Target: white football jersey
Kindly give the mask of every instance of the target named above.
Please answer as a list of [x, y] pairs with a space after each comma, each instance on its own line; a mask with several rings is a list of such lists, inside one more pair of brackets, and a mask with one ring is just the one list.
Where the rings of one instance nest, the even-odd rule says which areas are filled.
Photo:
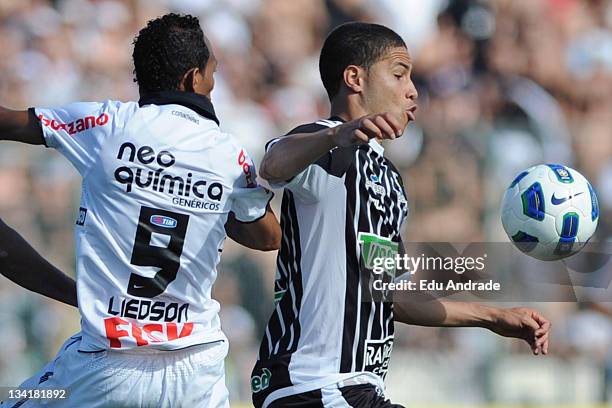
[[76, 167], [83, 179], [80, 209], [75, 228], [78, 300], [83, 337], [81, 349], [85, 351], [142, 347], [170, 350], [224, 339], [218, 315], [219, 304], [211, 298], [211, 289], [217, 275], [216, 269], [226, 236], [224, 225], [231, 210], [239, 221], [252, 222], [264, 216], [266, 207], [273, 194], [257, 184], [255, 168], [250, 158], [231, 135], [221, 132], [211, 103], [206, 97], [180, 92], [161, 92], [135, 102], [75, 103], [52, 109], [36, 108], [47, 146], [57, 149]]

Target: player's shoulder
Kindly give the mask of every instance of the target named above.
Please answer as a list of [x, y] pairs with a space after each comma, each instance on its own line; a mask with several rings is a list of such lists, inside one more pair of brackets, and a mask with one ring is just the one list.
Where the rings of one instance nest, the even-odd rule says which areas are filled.
[[235, 176], [234, 172], [240, 175], [245, 167], [253, 166], [253, 162], [247, 151], [236, 136], [230, 133], [219, 131], [214, 136], [215, 158], [227, 168], [232, 169], [228, 174], [230, 177]]
[[98, 102], [83, 102], [82, 110], [84, 114], [90, 114], [97, 115], [97, 121], [101, 124], [112, 124], [112, 126], [105, 126], [104, 128], [107, 132], [111, 132], [118, 127], [121, 128], [132, 118], [138, 109], [138, 102], [130, 101], [125, 102], [116, 100], [108, 99]]
[[136, 101], [122, 101], [116, 100], [108, 99], [101, 102], [102, 107], [107, 109], [122, 110], [126, 110], [135, 111], [139, 106]]
[[108, 100], [96, 101], [79, 101], [71, 102], [63, 106], [65, 109], [75, 111], [91, 112], [92, 113], [98, 111], [110, 111], [129, 110], [134, 111], [138, 106], [136, 102], [132, 101], [125, 102], [116, 100], [106, 99]]
[[220, 130], [217, 130], [214, 135], [214, 143], [215, 147], [221, 148], [223, 151], [227, 151], [229, 153], [233, 153], [239, 151], [244, 150], [242, 145], [239, 140], [236, 136], [230, 133], [224, 132]]
[[116, 100], [108, 99], [97, 103], [100, 110], [102, 111], [111, 113], [118, 116], [130, 116], [135, 114], [139, 107], [137, 102], [133, 101], [122, 101]]
[[327, 128], [331, 128], [339, 125], [343, 123], [343, 122], [339, 120], [329, 119], [320, 119], [311, 123], [302, 124], [296, 127], [287, 133], [287, 135], [303, 133], [313, 133], [321, 130]]
[[124, 120], [132, 116], [138, 107], [137, 102], [126, 102], [107, 99], [109, 100], [97, 101], [82, 101], [70, 103], [59, 109], [69, 112], [72, 117], [79, 118], [88, 118], [91, 116], [95, 117], [97, 122], [105, 122], [103, 123], [114, 122]]

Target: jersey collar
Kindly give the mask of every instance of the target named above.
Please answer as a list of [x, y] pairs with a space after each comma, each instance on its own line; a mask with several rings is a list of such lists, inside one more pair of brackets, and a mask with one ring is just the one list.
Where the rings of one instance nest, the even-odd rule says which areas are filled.
[[[369, 143], [368, 143], [371, 149], [372, 149], [380, 155], [382, 156], [384, 153], [384, 147], [375, 139], [370, 139]], [[334, 121], [338, 121], [343, 123], [347, 122], [345, 120], [338, 116], [331, 116], [328, 120]]]
[[193, 92], [171, 91], [160, 91], [156, 92], [153, 92], [142, 95], [139, 101], [139, 106], [142, 106], [150, 104], [160, 105], [175, 104], [181, 105], [194, 111], [200, 115], [214, 121], [219, 125], [219, 121], [215, 113], [212, 103], [208, 97]]

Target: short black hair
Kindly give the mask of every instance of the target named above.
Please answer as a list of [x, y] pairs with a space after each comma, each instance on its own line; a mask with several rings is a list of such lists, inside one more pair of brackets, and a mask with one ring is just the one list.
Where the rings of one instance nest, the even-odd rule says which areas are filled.
[[331, 100], [339, 91], [345, 68], [350, 65], [360, 66], [367, 70], [384, 56], [388, 48], [401, 47], [406, 47], [405, 42], [397, 33], [387, 27], [377, 24], [357, 22], [349, 22], [336, 27], [328, 36], [325, 41], [320, 55], [319, 66], [320, 73], [323, 84]]
[[204, 40], [204, 35], [197, 17], [171, 13], [149, 21], [136, 37], [133, 42], [134, 81], [138, 83], [140, 94], [157, 91], [178, 90], [182, 78], [190, 69], [197, 68], [203, 69], [206, 65], [210, 56], [210, 52]]

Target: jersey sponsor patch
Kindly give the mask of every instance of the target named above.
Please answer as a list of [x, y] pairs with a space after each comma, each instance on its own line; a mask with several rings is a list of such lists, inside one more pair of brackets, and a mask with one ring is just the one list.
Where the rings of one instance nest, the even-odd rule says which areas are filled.
[[385, 195], [386, 193], [386, 189], [381, 183], [378, 176], [372, 174], [369, 179], [367, 179], [365, 183], [366, 187], [372, 189], [373, 192], [378, 195]]
[[[369, 270], [373, 270], [381, 266], [386, 259], [394, 259], [398, 252], [399, 244], [393, 241], [389, 238], [380, 236], [376, 234], [359, 232], [358, 241], [361, 246], [361, 251], [364, 267]], [[391, 277], [395, 277], [395, 266], [390, 269], [384, 269]]]
[[105, 331], [106, 336], [110, 342], [110, 348], [121, 348], [126, 346], [122, 341], [132, 344], [135, 342], [137, 347], [146, 346], [152, 343], [161, 343], [171, 341], [190, 336], [194, 328], [194, 323], [185, 323], [181, 324], [173, 323], [154, 323], [142, 324], [134, 322], [130, 322], [119, 317], [104, 318]]
[[267, 368], [263, 368], [261, 375], [253, 375], [251, 378], [251, 389], [253, 393], [257, 393], [266, 389], [269, 387], [272, 375], [272, 374]]
[[247, 183], [247, 188], [253, 188], [257, 186], [256, 177], [256, 173], [255, 168], [252, 162], [246, 154], [244, 150], [241, 150], [238, 157], [238, 164], [242, 169], [245, 175]]
[[66, 131], [70, 136], [98, 126], [103, 126], [107, 124], [109, 120], [109, 116], [107, 113], [103, 113], [98, 116], [88, 116], [66, 123], [60, 122], [54, 119], [51, 119], [39, 113], [38, 117], [42, 125], [46, 127], [49, 127], [55, 131], [62, 130]]
[[381, 340], [368, 340], [365, 345], [364, 352], [364, 362], [363, 371], [368, 371], [380, 376], [384, 380], [386, 376], [388, 369], [394, 341], [393, 336], [390, 336]]
[[159, 215], [153, 215], [150, 219], [151, 224], [159, 226], [165, 228], [176, 228], [177, 224], [177, 220], [170, 217]]
[[[137, 166], [122, 165], [116, 168], [114, 172], [115, 181], [122, 185], [128, 194], [135, 188], [163, 193], [173, 196], [173, 204], [193, 208], [199, 208], [214, 211], [218, 211], [221, 207], [218, 203], [222, 201], [224, 193], [224, 186], [219, 182], [201, 179], [191, 172], [179, 175], [170, 173], [172, 167], [176, 162], [176, 157], [172, 152], [165, 150], [157, 152], [150, 146], [138, 146], [129, 142], [125, 142], [120, 147], [116, 158], [121, 161], [136, 165]], [[143, 168], [139, 165], [154, 166], [151, 168]]]

